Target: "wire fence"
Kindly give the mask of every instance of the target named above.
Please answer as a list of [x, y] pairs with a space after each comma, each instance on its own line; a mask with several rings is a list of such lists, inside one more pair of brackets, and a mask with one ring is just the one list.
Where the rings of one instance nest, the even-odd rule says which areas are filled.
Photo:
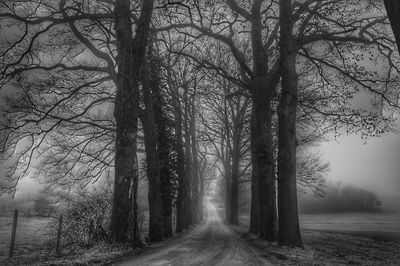
[[[44, 204], [38, 199], [32, 200], [28, 198], [18, 200], [0, 201], [0, 265], [17, 260], [29, 261], [32, 256], [36, 258], [48, 258], [54, 255], [60, 255], [73, 254], [101, 243], [110, 243], [110, 232], [111, 202], [108, 195], [101, 193], [85, 193], [87, 194], [77, 196], [70, 200], [67, 205], [52, 205]], [[141, 239], [144, 240], [147, 238], [149, 226], [149, 214], [147, 208], [141, 207], [139, 210], [139, 227]], [[173, 222], [175, 225], [176, 219], [174, 214]], [[13, 260], [8, 261], [6, 260], [13, 257]]]
[[10, 257], [14, 257], [26, 255], [34, 253], [39, 255], [44, 253], [47, 254], [55, 250], [56, 237], [49, 228], [49, 226], [54, 220], [54, 218], [42, 217], [35, 215], [35, 210], [25, 207], [28, 205], [29, 199], [25, 200], [20, 200], [4, 203], [0, 205], [0, 263]]

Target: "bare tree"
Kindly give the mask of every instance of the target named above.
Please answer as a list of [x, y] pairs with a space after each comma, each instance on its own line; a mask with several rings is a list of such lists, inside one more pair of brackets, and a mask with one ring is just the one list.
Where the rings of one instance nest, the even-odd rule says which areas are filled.
[[[67, 1], [53, 1], [31, 2], [22, 1], [19, 9], [12, 3], [1, 2], [4, 11], [0, 16], [13, 22], [12, 27], [21, 30], [9, 38], [9, 42], [5, 43], [1, 58], [9, 62], [1, 68], [1, 80], [4, 88], [19, 78], [29, 87], [32, 83], [39, 89], [42, 83], [47, 88], [50, 102], [41, 109], [37, 109], [34, 119], [24, 118], [20, 124], [6, 122], [7, 135], [4, 142], [9, 156], [13, 155], [13, 147], [24, 138], [22, 130], [32, 126], [28, 131], [33, 140], [27, 148], [16, 152], [29, 158], [26, 169], [30, 165], [35, 154], [56, 130], [61, 133], [67, 124], [72, 123], [88, 137], [95, 127], [109, 132], [98, 133], [99, 140], [117, 132], [117, 148], [121, 143], [121, 138], [135, 142], [137, 123], [135, 117], [126, 116], [131, 111], [126, 105], [130, 98], [128, 94], [135, 93], [132, 82], [137, 85], [138, 71], [136, 66], [132, 68], [132, 64], [140, 66], [142, 58], [141, 46], [148, 32], [148, 25], [151, 17], [152, 3], [150, 8], [142, 7], [143, 15], [137, 21], [137, 39], [125, 40], [132, 37], [132, 28], [130, 6], [130, 1], [118, 2], [115, 12], [121, 12], [122, 17], [117, 16], [115, 25], [118, 39], [112, 30], [113, 20], [112, 5], [101, 1], [88, 5], [81, 5]], [[133, 204], [134, 192], [129, 187], [134, 188], [134, 175], [136, 148], [132, 145], [132, 152], [128, 151], [129, 145], [122, 145], [130, 156], [120, 156], [121, 149], [116, 148], [115, 167], [119, 169], [121, 164], [126, 164], [122, 171], [124, 177], [117, 177], [116, 191], [123, 186], [126, 193], [115, 193], [119, 196], [126, 197], [119, 205], [126, 210]], [[107, 106], [107, 102], [115, 102], [116, 131], [113, 120], [96, 118], [92, 115], [98, 106]], [[114, 241], [127, 241], [127, 229], [128, 219], [119, 219], [121, 226], [116, 226], [117, 222], [114, 218]], [[94, 143], [83, 136], [77, 141], [85, 158], [98, 154], [105, 155], [115, 148], [96, 151], [84, 152], [88, 146], [83, 143]], [[99, 160], [93, 159], [100, 166], [93, 168], [94, 172], [109, 166], [113, 156], [104, 157], [98, 156]], [[80, 92], [88, 88], [94, 91], [100, 87], [104, 93], [100, 98], [86, 91], [84, 99], [78, 99]], [[29, 103], [29, 98], [24, 96], [25, 106], [33, 110], [39, 106], [38, 101]], [[112, 91], [112, 80], [119, 88], [125, 87], [123, 92], [119, 91], [115, 97]], [[27, 73], [36, 73], [36, 83], [23, 75]], [[53, 88], [54, 80], [68, 85], [64, 87]], [[119, 52], [118, 67], [118, 75], [115, 70], [115, 56]], [[81, 110], [74, 110], [74, 106], [67, 103], [80, 103]], [[76, 166], [83, 166], [78, 154]], [[138, 52], [139, 56], [133, 56], [131, 51]], [[125, 175], [123, 171], [128, 171], [132, 176]], [[64, 93], [57, 98], [57, 91]], [[79, 76], [82, 82], [74, 82]], [[82, 129], [82, 125], [86, 125], [89, 130]], [[22, 168], [16, 164], [12, 169]], [[65, 116], [65, 111], [69, 111], [70, 116]], [[122, 74], [123, 68], [129, 75]], [[136, 109], [134, 101], [131, 108]], [[121, 36], [122, 30], [128, 30]], [[61, 151], [59, 160], [63, 160]], [[121, 170], [116, 170], [118, 176]], [[102, 176], [100, 171], [96, 176]], [[128, 181], [128, 186], [122, 184]], [[74, 88], [70, 92], [67, 88]], [[81, 173], [92, 171], [88, 170]]]
[[201, 132], [201, 137], [210, 145], [209, 152], [215, 157], [216, 163], [220, 164], [220, 174], [224, 178], [225, 186], [225, 197], [226, 220], [233, 224], [238, 224], [239, 190], [239, 184], [249, 166], [249, 160], [245, 160], [249, 154], [249, 138], [248, 133], [250, 110], [250, 101], [249, 97], [241, 95], [232, 95], [235, 91], [235, 85], [229, 83], [224, 79], [220, 77], [214, 77], [204, 86], [203, 99], [203, 111], [201, 117], [203, 128]]
[[[6, 176], [14, 182], [4, 190], [13, 189], [19, 179], [30, 173], [32, 163], [38, 165], [36, 157], [41, 154], [48, 159], [49, 167], [44, 167], [46, 172], [51, 170], [50, 164], [60, 162], [60, 167], [53, 169], [62, 173], [54, 181], [71, 177], [71, 181], [83, 181], [85, 172], [87, 176], [86, 181], [100, 178], [105, 168], [112, 164], [113, 158], [109, 141], [115, 131], [115, 123], [107, 111], [101, 113], [99, 106], [109, 106], [114, 101], [114, 92], [109, 89], [115, 76], [113, 55], [98, 51], [113, 36], [109, 30], [112, 16], [109, 12], [110, 5], [95, 3], [91, 6], [74, 6], [64, 2], [48, 1], [36, 2], [18, 1], [19, 5], [14, 2], [1, 2], [2, 13], [1, 14], [2, 22], [7, 22], [12, 31], [7, 31], [8, 38], [2, 42], [2, 53], [1, 84], [9, 99], [4, 107], [4, 118], [0, 129], [4, 137], [2, 145], [4, 163], [7, 167]], [[101, 38], [94, 42], [90, 33], [96, 31]], [[22, 149], [17, 148], [29, 136], [29, 144]], [[95, 148], [93, 144], [101, 140], [108, 144]], [[85, 165], [80, 174], [72, 169], [77, 166]], [[49, 149], [49, 143], [58, 146], [58, 150]], [[68, 134], [76, 138], [67, 138]], [[91, 59], [85, 62], [84, 57]], [[41, 9], [40, 13], [33, 11]]]

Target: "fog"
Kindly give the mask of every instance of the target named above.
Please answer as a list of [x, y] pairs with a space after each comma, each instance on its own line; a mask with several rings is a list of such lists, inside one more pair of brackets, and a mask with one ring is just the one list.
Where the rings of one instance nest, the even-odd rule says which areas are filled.
[[[330, 170], [326, 177], [327, 181], [336, 182], [340, 182], [344, 184], [349, 184], [376, 193], [379, 199], [383, 200], [383, 202], [392, 201], [389, 205], [397, 205], [400, 210], [400, 201], [398, 201], [400, 194], [400, 135], [392, 133], [377, 137], [375, 137], [364, 140], [358, 135], [342, 135], [329, 141], [324, 142], [317, 148], [323, 159], [330, 163]], [[29, 195], [34, 198], [42, 186], [38, 183], [39, 179], [34, 179], [27, 177], [20, 181], [17, 187], [16, 197], [21, 198]], [[0, 170], [0, 176], [4, 173]]]
[[379, 197], [399, 197], [400, 193], [400, 135], [393, 134], [386, 134], [380, 137], [376, 137], [363, 140], [360, 136], [354, 135], [343, 135], [332, 141], [322, 143], [319, 149], [324, 159], [330, 163], [330, 170], [326, 179], [335, 182], [339, 181], [343, 183], [350, 184], [375, 192]]

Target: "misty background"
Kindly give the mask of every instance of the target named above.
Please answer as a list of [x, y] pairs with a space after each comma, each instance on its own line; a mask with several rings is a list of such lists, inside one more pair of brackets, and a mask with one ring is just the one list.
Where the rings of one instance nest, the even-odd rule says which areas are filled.
[[[349, 135], [343, 134], [337, 137], [331, 136], [331, 140], [322, 142], [320, 146], [315, 148], [319, 153], [324, 161], [329, 163], [329, 170], [326, 177], [327, 182], [347, 184], [376, 193], [378, 199], [382, 201], [382, 207], [389, 206], [395, 206], [400, 211], [400, 135], [395, 133], [386, 133], [379, 137], [372, 137], [365, 139], [355, 134]], [[40, 177], [36, 177], [31, 175], [20, 180], [17, 187], [15, 198], [23, 198], [28, 196], [33, 199], [40, 196], [40, 191], [44, 186], [40, 184]], [[0, 164], [0, 172], [2, 178], [3, 176], [3, 166]], [[10, 195], [6, 194], [2, 197], [10, 197]]]

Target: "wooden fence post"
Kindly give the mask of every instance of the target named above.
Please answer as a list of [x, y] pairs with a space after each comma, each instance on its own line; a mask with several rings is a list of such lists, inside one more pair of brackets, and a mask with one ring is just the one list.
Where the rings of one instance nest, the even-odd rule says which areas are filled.
[[88, 241], [88, 245], [91, 246], [93, 242], [93, 238], [94, 226], [94, 222], [91, 218], [89, 226], [89, 234]]
[[10, 244], [9, 254], [9, 258], [11, 258], [13, 257], [14, 249], [15, 244], [16, 232], [18, 217], [18, 210], [14, 210], [13, 224], [12, 228], [12, 232]]
[[61, 237], [62, 229], [63, 215], [60, 215], [59, 219], [59, 223], [57, 237], [56, 248], [56, 252], [59, 256], [60, 252], [60, 247]]

